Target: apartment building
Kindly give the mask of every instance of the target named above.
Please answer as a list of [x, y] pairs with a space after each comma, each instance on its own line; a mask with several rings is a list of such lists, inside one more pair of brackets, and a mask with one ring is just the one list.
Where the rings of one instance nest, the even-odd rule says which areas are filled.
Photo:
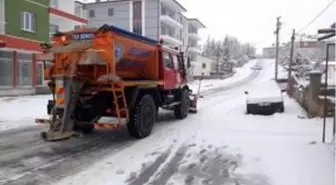
[[187, 47], [186, 51], [192, 62], [197, 60], [197, 57], [201, 52], [200, 48], [198, 46], [198, 41], [201, 39], [198, 33], [198, 30], [204, 28], [206, 28], [204, 24], [197, 19], [195, 18], [190, 18], [192, 19], [188, 19], [188, 24], [187, 28], [188, 30], [188, 34], [186, 34], [186, 36], [188, 39]]
[[58, 30], [63, 31], [73, 29], [77, 25], [83, 25], [87, 23], [85, 17], [86, 13], [83, 8], [84, 5], [73, 0], [19, 0], [0, 0], [0, 95], [9, 95], [34, 94], [37, 88], [45, 85], [43, 78], [43, 66], [42, 62], [36, 60], [36, 54], [42, 52], [40, 42], [50, 42], [50, 35]]
[[139, 0], [135, 1], [129, 0], [116, 0], [112, 1], [98, 1], [86, 4], [86, 8], [88, 12], [88, 27], [99, 27], [104, 24], [113, 25], [132, 32], [158, 40], [162, 39], [164, 43], [174, 46], [180, 47], [183, 51], [188, 43], [187, 36], [188, 38], [188, 30], [196, 34], [197, 34], [197, 30], [192, 29], [196, 24], [196, 29], [199, 26], [196, 20], [191, 20], [192, 24], [189, 30], [189, 19], [186, 18], [181, 14], [187, 11], [182, 5], [175, 0]]

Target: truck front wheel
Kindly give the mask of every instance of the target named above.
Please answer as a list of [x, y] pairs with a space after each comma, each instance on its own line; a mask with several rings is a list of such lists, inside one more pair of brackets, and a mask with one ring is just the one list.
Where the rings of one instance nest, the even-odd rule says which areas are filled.
[[187, 117], [188, 116], [190, 104], [189, 93], [187, 90], [183, 90], [181, 93], [180, 102], [180, 104], [174, 107], [174, 111], [176, 118], [181, 119], [183, 119]]
[[142, 97], [136, 104], [133, 110], [131, 113], [129, 122], [127, 126], [128, 131], [130, 135], [136, 138], [142, 138], [147, 137], [151, 133], [154, 123], [156, 119], [156, 106], [155, 102], [152, 97], [152, 96], [147, 94]]

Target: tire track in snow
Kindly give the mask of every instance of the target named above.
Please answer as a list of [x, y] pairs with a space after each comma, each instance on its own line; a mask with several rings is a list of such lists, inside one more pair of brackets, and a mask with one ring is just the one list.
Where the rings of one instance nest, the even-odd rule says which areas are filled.
[[170, 160], [162, 169], [156, 176], [149, 184], [152, 185], [165, 185], [168, 181], [171, 176], [178, 171], [180, 164], [187, 151], [188, 147], [184, 145], [183, 145], [178, 148], [178, 149], [175, 153], [175, 154]]
[[171, 148], [169, 148], [164, 152], [151, 164], [143, 170], [142, 171], [135, 179], [129, 180], [132, 181], [128, 184], [131, 185], [137, 185], [144, 184], [149, 181], [149, 180], [152, 176], [158, 169], [165, 160], [167, 159], [171, 152]]

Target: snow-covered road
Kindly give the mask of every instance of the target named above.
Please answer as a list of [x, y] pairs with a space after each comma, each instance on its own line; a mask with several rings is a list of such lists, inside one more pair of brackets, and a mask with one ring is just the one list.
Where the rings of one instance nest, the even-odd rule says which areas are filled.
[[322, 121], [318, 119], [303, 119], [304, 113], [294, 101], [286, 97], [285, 102], [285, 113], [268, 116], [257, 116], [245, 115], [244, 98], [244, 90], [262, 84], [266, 85], [271, 80], [273, 73], [272, 61], [262, 61], [264, 68], [260, 73], [250, 72], [239, 80], [230, 80], [212, 88], [206, 89], [203, 93], [205, 97], [200, 102], [200, 109], [198, 114], [189, 116], [186, 120], [176, 121], [171, 113], [163, 112], [160, 116], [160, 121], [155, 126], [152, 135], [142, 140], [135, 140], [129, 137], [123, 129], [115, 131], [98, 131], [90, 137], [76, 138], [59, 143], [45, 143], [39, 140], [39, 132], [43, 127], [30, 127], [19, 130], [10, 130], [0, 134], [0, 184], [51, 184], [68, 185], [72, 184], [91, 185], [139, 185], [143, 184], [162, 185], [200, 185], [207, 184], [220, 185], [224, 184], [243, 185], [296, 185], [300, 184], [311, 185], [330, 185], [335, 184], [335, 156], [326, 146], [320, 143]]

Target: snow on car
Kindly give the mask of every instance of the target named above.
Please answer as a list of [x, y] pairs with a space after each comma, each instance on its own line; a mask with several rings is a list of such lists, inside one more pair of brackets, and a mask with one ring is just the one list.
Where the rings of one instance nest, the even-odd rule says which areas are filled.
[[246, 97], [246, 113], [249, 114], [266, 114], [278, 112], [284, 112], [284, 103], [283, 99], [282, 90], [277, 86], [276, 82], [272, 80], [273, 81], [270, 81], [266, 84], [255, 86], [249, 90], [245, 91]]

